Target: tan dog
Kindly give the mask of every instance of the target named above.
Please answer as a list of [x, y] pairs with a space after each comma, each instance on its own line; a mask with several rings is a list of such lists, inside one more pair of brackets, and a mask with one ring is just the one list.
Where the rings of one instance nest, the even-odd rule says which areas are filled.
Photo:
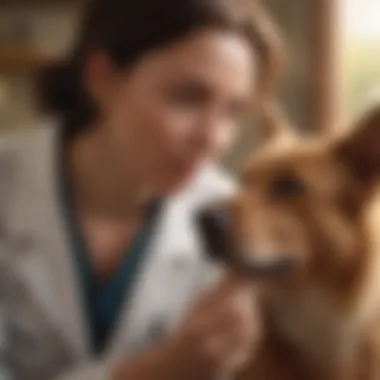
[[243, 173], [241, 190], [232, 203], [234, 260], [258, 275], [279, 274], [265, 281], [258, 281], [265, 314], [266, 334], [259, 355], [239, 379], [246, 380], [380, 380], [380, 190], [380, 109], [376, 109], [344, 136], [303, 141], [287, 132], [253, 155]]
[[267, 334], [258, 357], [242, 378], [256, 380], [380, 380], [380, 148], [380, 109], [376, 109], [344, 136], [304, 141], [285, 133], [251, 158], [243, 174], [241, 191], [233, 203], [233, 237], [239, 261], [259, 272], [284, 268], [283, 275], [262, 283], [261, 288], [267, 325]]

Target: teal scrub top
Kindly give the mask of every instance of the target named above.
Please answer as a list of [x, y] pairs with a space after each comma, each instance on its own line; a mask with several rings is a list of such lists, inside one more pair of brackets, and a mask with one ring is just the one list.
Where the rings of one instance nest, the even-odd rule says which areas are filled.
[[85, 307], [85, 312], [88, 323], [92, 346], [94, 354], [101, 354], [114, 330], [121, 312], [130, 297], [133, 286], [142, 263], [145, 258], [148, 246], [155, 228], [161, 202], [155, 202], [150, 209], [140, 230], [131, 245], [126, 248], [122, 262], [111, 278], [104, 282], [98, 279], [90, 259], [90, 253], [83, 236], [73, 203], [68, 177], [63, 165], [61, 165], [61, 192], [64, 216], [71, 245], [80, 287]]

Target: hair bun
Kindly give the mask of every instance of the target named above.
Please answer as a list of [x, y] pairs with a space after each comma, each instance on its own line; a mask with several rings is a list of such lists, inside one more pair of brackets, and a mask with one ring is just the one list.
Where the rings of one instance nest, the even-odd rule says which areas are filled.
[[81, 81], [80, 66], [74, 62], [64, 61], [60, 61], [52, 65], [43, 69], [40, 73], [38, 80], [38, 94], [40, 106], [42, 107], [43, 111], [63, 117], [63, 122], [68, 129], [72, 125], [84, 125], [88, 123], [89, 113], [91, 106], [87, 98], [84, 94], [84, 90]]

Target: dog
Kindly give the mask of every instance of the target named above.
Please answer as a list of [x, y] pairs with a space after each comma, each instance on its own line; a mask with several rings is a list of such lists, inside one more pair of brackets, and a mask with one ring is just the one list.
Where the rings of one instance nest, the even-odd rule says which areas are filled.
[[261, 304], [265, 329], [263, 341], [250, 364], [239, 376], [238, 380], [380, 380], [380, 108], [374, 108], [344, 133], [328, 137], [300, 138], [289, 127], [282, 128], [280, 123], [272, 123], [276, 132], [271, 141], [250, 157], [240, 177], [240, 184], [235, 196], [222, 205], [212, 206], [204, 213], [202, 221], [212, 251], [243, 275], [250, 275], [257, 286]]

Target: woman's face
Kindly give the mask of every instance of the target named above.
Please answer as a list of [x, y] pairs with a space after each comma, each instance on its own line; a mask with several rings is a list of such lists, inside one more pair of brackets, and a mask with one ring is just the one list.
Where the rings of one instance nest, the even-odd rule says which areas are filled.
[[93, 95], [99, 104], [101, 132], [102, 138], [109, 146], [120, 164], [138, 179], [165, 191], [172, 190], [187, 183], [202, 165], [216, 158], [228, 148], [239, 128], [245, 108], [251, 99], [254, 82], [255, 63], [251, 48], [246, 40], [234, 34], [213, 30], [200, 30], [178, 43], [146, 54], [132, 69], [122, 71], [108, 68], [107, 75], [100, 75], [102, 85], [91, 86], [99, 90]]

